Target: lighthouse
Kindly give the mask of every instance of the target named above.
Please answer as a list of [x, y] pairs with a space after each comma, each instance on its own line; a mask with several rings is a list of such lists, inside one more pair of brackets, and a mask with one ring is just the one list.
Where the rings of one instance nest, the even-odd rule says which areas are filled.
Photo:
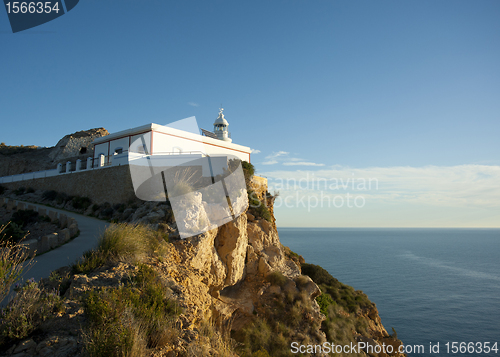
[[232, 139], [230, 138], [230, 134], [228, 131], [228, 125], [229, 125], [223, 114], [224, 109], [220, 108], [219, 114], [217, 118], [214, 123], [214, 133], [220, 141], [221, 140], [228, 142], [232, 142]]

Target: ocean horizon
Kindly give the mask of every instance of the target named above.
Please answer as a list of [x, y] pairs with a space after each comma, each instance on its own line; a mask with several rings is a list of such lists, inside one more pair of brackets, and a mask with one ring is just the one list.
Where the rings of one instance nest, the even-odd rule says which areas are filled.
[[[384, 327], [391, 334], [393, 326], [406, 346], [423, 346], [424, 353], [412, 352], [409, 356], [434, 356], [438, 355], [463, 356], [499, 356], [499, 352], [478, 353], [477, 348], [474, 353], [452, 353], [452, 342], [470, 344], [483, 347], [487, 341], [491, 347], [500, 345], [500, 260], [498, 256], [500, 251], [500, 228], [330, 228], [278, 227], [281, 243], [304, 257], [307, 263], [320, 265], [341, 282], [363, 291], [377, 306]], [[431, 352], [429, 347], [439, 344], [439, 353]]]

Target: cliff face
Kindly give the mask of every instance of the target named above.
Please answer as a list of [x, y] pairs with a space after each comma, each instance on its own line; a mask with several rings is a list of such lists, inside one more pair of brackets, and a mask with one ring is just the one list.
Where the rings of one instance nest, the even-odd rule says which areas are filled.
[[[175, 239], [175, 225], [168, 202], [159, 203], [147, 202], [138, 207], [124, 209], [113, 218], [131, 223], [150, 224], [152, 231], [170, 232], [170, 243], [162, 245], [161, 253], [141, 259], [142, 263], [153, 269], [161, 278], [162, 284], [168, 287], [169, 299], [174, 299], [183, 311], [174, 324], [175, 335], [158, 348], [150, 347], [145, 355], [166, 356], [205, 356], [212, 355], [243, 356], [293, 356], [294, 347], [305, 346], [302, 355], [324, 356], [328, 354], [313, 347], [326, 343], [344, 346], [362, 343], [365, 349], [337, 355], [362, 356], [398, 356], [398, 353], [378, 353], [377, 346], [391, 346], [394, 352], [403, 343], [388, 334], [381, 322], [376, 306], [361, 292], [339, 282], [320, 267], [305, 263], [303, 258], [280, 243], [272, 208], [273, 197], [264, 189], [257, 198], [268, 203], [266, 210], [252, 209], [229, 223], [188, 239]], [[78, 356], [87, 340], [81, 329], [86, 324], [89, 316], [87, 295], [89, 291], [119, 290], [135, 278], [142, 265], [126, 263], [121, 258], [84, 274], [70, 274], [68, 269], [62, 269], [56, 276], [65, 278], [44, 281], [49, 286], [65, 286], [62, 311], [39, 329], [41, 334], [16, 343], [8, 350], [4, 349], [7, 355], [22, 351], [28, 356], [38, 355], [41, 349], [59, 356]], [[206, 333], [207, 320], [220, 335], [231, 336], [231, 347], [221, 354], [220, 340], [214, 339], [214, 333]], [[259, 218], [259, 213], [268, 212], [270, 219]]]
[[[336, 344], [363, 343], [371, 346], [392, 345], [395, 352], [402, 342], [390, 336], [382, 325], [376, 306], [368, 300], [364, 294], [342, 284], [341, 290], [349, 288], [355, 296], [363, 296], [367, 300], [358, 307], [342, 308], [342, 296], [338, 297], [339, 301], [319, 305], [318, 301], [322, 302], [328, 286], [321, 284], [321, 289], [308, 275], [301, 275], [302, 257], [296, 255], [281, 244], [274, 224], [248, 213], [219, 228], [193, 238], [174, 242], [170, 247], [167, 259], [157, 267], [174, 282], [187, 315], [194, 329], [197, 322], [209, 317], [218, 325], [230, 324], [233, 337], [245, 346], [238, 351], [243, 356], [253, 356], [256, 352], [260, 356], [282, 356], [291, 355], [291, 343], [296, 341], [300, 345], [319, 345], [328, 341]], [[266, 341], [258, 341], [258, 330], [270, 328], [270, 339], [282, 339], [277, 343]], [[366, 353], [360, 350], [359, 356], [397, 356], [399, 353]], [[308, 355], [326, 356], [326, 353], [304, 353]]]

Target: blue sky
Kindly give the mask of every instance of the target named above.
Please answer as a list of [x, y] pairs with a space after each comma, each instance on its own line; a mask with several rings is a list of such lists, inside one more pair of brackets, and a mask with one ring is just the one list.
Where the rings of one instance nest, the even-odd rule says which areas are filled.
[[[201, 127], [211, 129], [222, 102], [234, 141], [260, 151], [251, 158], [259, 173], [269, 178], [271, 186], [279, 186], [283, 179], [336, 180], [378, 178], [378, 189], [304, 189], [281, 184], [280, 198], [293, 197], [294, 207], [278, 207], [275, 212], [280, 226], [433, 226], [500, 227], [500, 1], [292, 1], [181, 1], [82, 0], [71, 12], [47, 24], [12, 35], [5, 10], [0, 11], [0, 93], [1, 141], [11, 145], [30, 144], [53, 147], [64, 134], [101, 126], [112, 132], [152, 122], [163, 124], [195, 115]], [[298, 197], [319, 197], [323, 194], [344, 197], [349, 193], [364, 197], [364, 207], [302, 207]]]

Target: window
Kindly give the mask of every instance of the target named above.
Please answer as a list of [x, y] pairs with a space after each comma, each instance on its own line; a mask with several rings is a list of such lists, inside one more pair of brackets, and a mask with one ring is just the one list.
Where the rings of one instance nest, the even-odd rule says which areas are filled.
[[114, 155], [118, 155], [123, 153], [123, 148], [121, 147], [117, 148], [116, 148], [114, 152]]

